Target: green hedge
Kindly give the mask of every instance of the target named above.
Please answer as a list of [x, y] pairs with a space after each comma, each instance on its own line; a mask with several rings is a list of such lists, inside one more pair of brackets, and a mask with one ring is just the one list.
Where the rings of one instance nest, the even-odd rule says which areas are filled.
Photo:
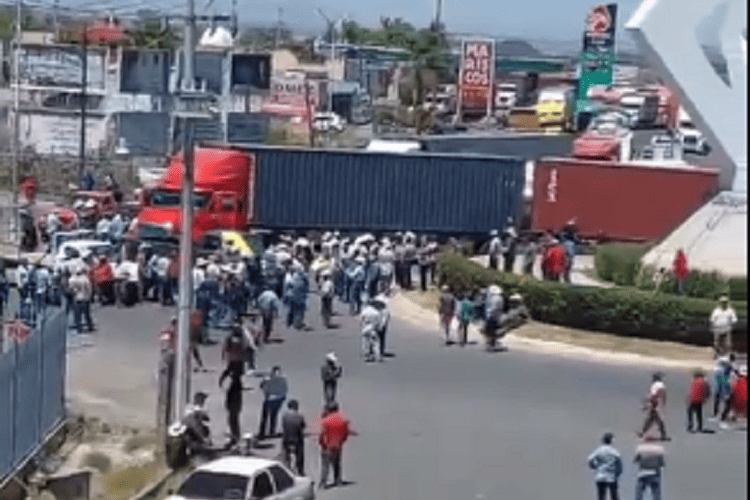
[[[607, 289], [541, 281], [530, 277], [503, 273], [487, 269], [455, 253], [440, 254], [438, 266], [440, 282], [459, 292], [475, 292], [492, 284], [499, 284], [506, 295], [518, 292], [524, 297], [525, 303], [534, 319], [543, 322], [622, 335], [684, 342], [704, 346], [713, 344], [713, 337], [709, 330], [708, 319], [716, 304], [713, 300], [691, 298], [644, 292], [633, 288], [619, 288]], [[740, 318], [734, 336], [747, 337], [747, 302], [733, 304]]]
[[614, 283], [621, 286], [634, 286], [639, 275], [641, 267], [640, 259], [650, 248], [650, 244], [609, 243], [611, 244], [598, 245], [595, 250], [594, 264], [597, 275], [601, 280]]
[[[597, 246], [595, 253], [595, 269], [599, 279], [621, 286], [634, 286], [643, 291], [653, 291], [657, 287], [654, 278], [656, 270], [648, 267], [643, 268], [640, 262], [641, 257], [651, 248], [650, 244], [611, 243]], [[717, 273], [707, 273], [691, 271], [685, 283], [685, 295], [690, 297], [717, 300], [721, 295], [729, 295], [732, 301], [747, 301], [747, 279], [725, 279]], [[679, 295], [677, 280], [667, 270], [667, 274], [660, 282], [658, 291], [667, 294]]]

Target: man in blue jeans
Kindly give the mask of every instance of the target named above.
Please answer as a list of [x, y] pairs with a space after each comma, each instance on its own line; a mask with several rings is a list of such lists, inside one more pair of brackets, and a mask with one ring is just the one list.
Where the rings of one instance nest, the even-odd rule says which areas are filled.
[[612, 446], [613, 434], [607, 431], [602, 437], [602, 444], [588, 457], [588, 464], [590, 468], [596, 471], [595, 478], [598, 500], [605, 500], [607, 491], [609, 491], [611, 500], [619, 500], [618, 489], [618, 481], [622, 471], [622, 462], [620, 453]]
[[286, 398], [288, 390], [288, 386], [286, 378], [281, 373], [281, 368], [278, 366], [274, 366], [271, 371], [270, 376], [266, 378], [261, 382], [260, 387], [264, 394], [260, 427], [258, 434], [258, 439], [263, 439], [267, 437], [274, 437], [276, 434], [276, 428], [279, 411], [283, 404]]
[[648, 487], [651, 491], [651, 496], [652, 500], [661, 500], [661, 470], [664, 466], [664, 447], [653, 438], [647, 437], [644, 441], [637, 446], [634, 462], [638, 465], [635, 500], [643, 500], [644, 492]]

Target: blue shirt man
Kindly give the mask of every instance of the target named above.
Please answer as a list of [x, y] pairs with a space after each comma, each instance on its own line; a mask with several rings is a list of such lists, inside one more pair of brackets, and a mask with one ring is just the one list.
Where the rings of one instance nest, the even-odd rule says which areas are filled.
[[618, 481], [622, 471], [622, 461], [620, 453], [612, 445], [613, 435], [609, 431], [602, 436], [602, 443], [588, 458], [588, 466], [595, 471], [595, 480], [597, 491], [597, 500], [604, 500], [609, 490], [611, 500], [618, 500]]

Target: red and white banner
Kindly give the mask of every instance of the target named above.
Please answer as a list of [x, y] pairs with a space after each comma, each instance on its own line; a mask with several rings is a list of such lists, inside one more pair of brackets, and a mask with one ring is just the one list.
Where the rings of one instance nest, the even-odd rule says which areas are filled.
[[460, 95], [461, 111], [468, 110], [475, 111], [484, 110], [491, 111], [495, 61], [493, 40], [463, 40], [462, 45], [462, 52], [460, 72]]

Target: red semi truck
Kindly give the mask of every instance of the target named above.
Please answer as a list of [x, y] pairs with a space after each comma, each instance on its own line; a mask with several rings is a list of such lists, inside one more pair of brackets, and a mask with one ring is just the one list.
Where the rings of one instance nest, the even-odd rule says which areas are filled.
[[[243, 152], [230, 149], [212, 148], [196, 148], [194, 168], [194, 205], [193, 240], [198, 242], [207, 231], [218, 229], [244, 231], [252, 221], [254, 169], [253, 156]], [[137, 216], [137, 223], [132, 229], [130, 236], [137, 239], [154, 240], [168, 240], [177, 236], [181, 227], [181, 202], [182, 180], [184, 176], [184, 165], [182, 155], [176, 155], [171, 160], [164, 174], [157, 184], [149, 189], [144, 201], [145, 206]]]

